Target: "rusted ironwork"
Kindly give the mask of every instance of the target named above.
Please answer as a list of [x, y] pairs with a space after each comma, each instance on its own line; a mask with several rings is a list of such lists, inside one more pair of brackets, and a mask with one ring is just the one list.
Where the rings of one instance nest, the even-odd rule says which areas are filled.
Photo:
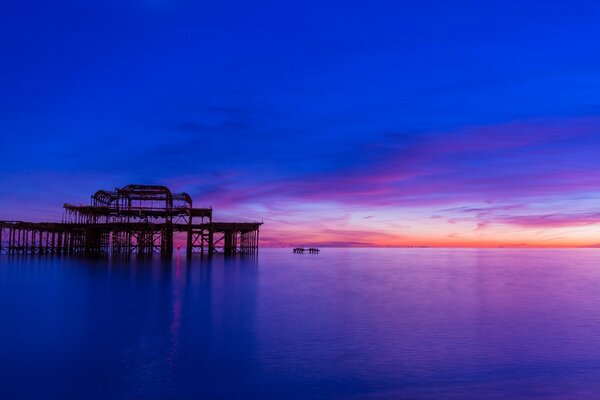
[[0, 221], [0, 254], [148, 254], [159, 253], [167, 256], [173, 253], [174, 235], [185, 234], [187, 238], [187, 254], [198, 253], [210, 255], [215, 253], [232, 254], [256, 254], [259, 247], [259, 228], [262, 222], [214, 222], [212, 208], [193, 208], [191, 197], [186, 193], [173, 193], [165, 186], [130, 185], [111, 191], [101, 190], [92, 195], [90, 205], [80, 205], [64, 204], [64, 216], [62, 222], [48, 222]]

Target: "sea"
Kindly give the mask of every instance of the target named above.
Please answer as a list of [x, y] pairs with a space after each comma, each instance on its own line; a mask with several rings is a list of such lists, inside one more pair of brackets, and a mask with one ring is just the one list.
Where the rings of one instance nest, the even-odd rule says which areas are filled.
[[451, 249], [435, 248], [353, 249], [323, 248], [319, 254], [294, 254], [291, 249], [261, 249], [257, 256], [186, 258], [184, 251], [167, 260], [156, 257], [120, 257], [88, 258], [49, 256], [0, 256], [0, 399], [468, 399], [600, 399], [600, 249]]

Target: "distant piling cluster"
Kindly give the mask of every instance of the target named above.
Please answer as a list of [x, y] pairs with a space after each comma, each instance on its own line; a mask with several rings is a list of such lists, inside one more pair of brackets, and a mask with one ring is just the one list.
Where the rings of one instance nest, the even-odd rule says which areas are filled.
[[173, 253], [174, 234], [180, 233], [187, 236], [187, 255], [194, 253], [254, 254], [258, 251], [260, 222], [214, 222], [212, 216], [212, 208], [196, 208], [192, 206], [192, 198], [186, 193], [172, 193], [166, 186], [129, 185], [112, 191], [101, 190], [92, 195], [90, 205], [64, 205], [65, 215], [62, 222], [50, 223], [44, 222], [38, 223], [18, 221], [0, 221], [0, 254], [83, 254], [87, 255], [112, 253], [139, 254], [158, 253], [169, 256]]
[[313, 248], [313, 247], [306, 249], [302, 247], [297, 247], [293, 249], [293, 253], [297, 253], [302, 254], [306, 252], [312, 254], [317, 254], [321, 251], [320, 250], [319, 248]]

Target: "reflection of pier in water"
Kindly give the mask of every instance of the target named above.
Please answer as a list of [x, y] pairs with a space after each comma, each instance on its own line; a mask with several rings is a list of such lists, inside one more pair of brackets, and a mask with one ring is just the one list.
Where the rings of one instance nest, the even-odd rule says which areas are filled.
[[178, 233], [185, 234], [187, 238], [187, 254], [198, 253], [211, 255], [215, 253], [232, 254], [253, 254], [258, 251], [260, 222], [213, 222], [212, 208], [193, 208], [191, 197], [186, 193], [173, 193], [165, 186], [130, 185], [111, 191], [100, 190], [93, 195], [89, 206], [64, 205], [65, 214], [62, 222], [44, 222], [0, 221], [0, 253], [5, 254], [142, 254], [159, 253], [165, 255], [172, 255], [174, 235]]

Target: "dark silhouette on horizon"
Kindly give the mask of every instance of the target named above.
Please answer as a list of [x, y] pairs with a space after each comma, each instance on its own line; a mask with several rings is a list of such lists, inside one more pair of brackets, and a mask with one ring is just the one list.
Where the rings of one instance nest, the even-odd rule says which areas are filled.
[[174, 233], [185, 233], [187, 238], [187, 254], [198, 253], [211, 255], [215, 253], [232, 254], [257, 254], [259, 243], [259, 228], [262, 222], [214, 222], [212, 208], [193, 208], [191, 197], [186, 193], [173, 193], [166, 186], [150, 185], [128, 185], [113, 191], [100, 190], [91, 196], [91, 205], [80, 205], [64, 204], [65, 213], [61, 223], [49, 222], [0, 221], [0, 254], [133, 254], [146, 254], [159, 253], [169, 257], [173, 252]]
[[293, 249], [293, 253], [298, 253], [303, 254], [305, 251], [311, 254], [317, 254], [321, 251], [319, 250], [321, 249], [313, 247], [306, 249], [303, 247], [297, 247]]

